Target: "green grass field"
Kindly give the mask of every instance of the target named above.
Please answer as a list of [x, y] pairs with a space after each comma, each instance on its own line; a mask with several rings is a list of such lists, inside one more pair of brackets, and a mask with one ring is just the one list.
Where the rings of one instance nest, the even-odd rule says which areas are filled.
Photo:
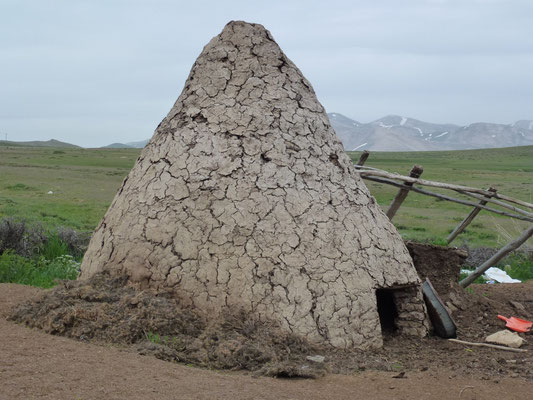
[[92, 231], [103, 216], [120, 184], [133, 165], [140, 152], [138, 149], [62, 149], [14, 147], [0, 147], [0, 217], [7, 216], [23, 217], [29, 222], [43, 222], [49, 229], [60, 225], [83, 231]]
[[[84, 149], [12, 147], [0, 146], [0, 218], [10, 216], [25, 218], [29, 222], [41, 222], [48, 228], [53, 229], [58, 226], [66, 226], [81, 231], [92, 231], [101, 219], [124, 178], [140, 153], [140, 149]], [[501, 192], [528, 201], [533, 201], [533, 146], [515, 148], [462, 151], [395, 153], [372, 153], [366, 165], [407, 175], [412, 165], [419, 164], [425, 168], [422, 178], [483, 188], [494, 186]], [[469, 207], [411, 193], [393, 221], [404, 237], [419, 240], [442, 242], [459, 221], [470, 211]], [[454, 245], [466, 243], [472, 246], [500, 246], [519, 234], [528, 223], [498, 216], [482, 211], [467, 231], [456, 239]], [[397, 190], [391, 186], [367, 182], [370, 190], [384, 208], [390, 203]], [[356, 161], [361, 153], [348, 153]]]

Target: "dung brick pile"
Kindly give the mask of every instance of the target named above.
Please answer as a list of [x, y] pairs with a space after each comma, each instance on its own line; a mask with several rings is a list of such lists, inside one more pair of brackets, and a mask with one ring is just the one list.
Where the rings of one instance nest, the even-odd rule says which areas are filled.
[[312, 342], [342, 347], [370, 348], [382, 346], [382, 336], [376, 296], [377, 289], [414, 287], [401, 310], [411, 310], [416, 319], [396, 324], [411, 334], [423, 336], [427, 331], [423, 303], [417, 286], [419, 281], [410, 256], [398, 233], [371, 196], [347, 156], [309, 82], [281, 50], [267, 30], [261, 25], [232, 21], [207, 44], [193, 66], [182, 93], [155, 133], [126, 179], [92, 238], [82, 265], [81, 280], [102, 271], [128, 276], [129, 281], [141, 288], [170, 291], [184, 304], [215, 314], [226, 309], [240, 309], [266, 319], [276, 319], [283, 328]]

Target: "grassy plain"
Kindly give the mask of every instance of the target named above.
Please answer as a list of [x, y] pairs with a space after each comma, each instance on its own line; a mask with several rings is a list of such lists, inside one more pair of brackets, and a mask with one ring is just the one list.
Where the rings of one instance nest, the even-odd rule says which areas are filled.
[[[7, 216], [22, 217], [29, 222], [41, 222], [48, 228], [64, 226], [83, 231], [92, 231], [104, 214], [120, 185], [140, 153], [140, 149], [84, 149], [12, 147], [0, 146], [0, 218]], [[407, 175], [412, 165], [417, 164], [424, 166], [423, 178], [483, 188], [494, 186], [501, 192], [528, 201], [533, 201], [533, 146], [515, 148], [461, 151], [396, 153], [373, 152], [365, 165]], [[411, 193], [393, 221], [404, 237], [441, 243], [451, 230], [470, 211], [469, 207]], [[483, 210], [467, 230], [453, 244], [458, 245], [464, 242], [472, 246], [500, 246], [519, 234], [528, 223], [497, 216]], [[385, 209], [398, 190], [390, 186], [366, 181], [370, 190]], [[360, 153], [348, 153], [356, 162]]]
[[140, 149], [88, 149], [5, 147], [0, 147], [0, 218], [6, 216], [23, 217], [29, 222], [41, 222], [48, 228], [64, 226], [83, 231], [92, 231], [103, 216], [121, 183], [133, 165], [140, 152]]

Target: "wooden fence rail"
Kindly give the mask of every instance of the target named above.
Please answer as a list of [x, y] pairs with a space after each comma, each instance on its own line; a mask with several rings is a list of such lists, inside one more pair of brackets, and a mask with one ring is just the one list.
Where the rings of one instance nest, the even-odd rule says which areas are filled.
[[[533, 223], [533, 212], [527, 211], [517, 205], [533, 210], [533, 204], [497, 192], [494, 188], [483, 189], [419, 179], [424, 169], [420, 166], [415, 165], [408, 176], [401, 175], [370, 167], [363, 166], [371, 153], [365, 150], [355, 167], [362, 178], [368, 180], [393, 186], [400, 189], [393, 200], [387, 211], [387, 216], [392, 219], [400, 207], [410, 191], [473, 207], [471, 211], [451, 233], [447, 239], [449, 245], [473, 220], [481, 210], [487, 211], [508, 217]], [[489, 268], [498, 262], [511, 252], [515, 250], [533, 236], [533, 224], [518, 237], [503, 247], [493, 256], [476, 269], [473, 273], [459, 283], [462, 287], [466, 287]], [[480, 201], [478, 203], [433, 192], [414, 186], [415, 184], [453, 191]], [[488, 203], [513, 211], [512, 213], [487, 206]]]
[[437, 193], [432, 192], [422, 189], [415, 187], [410, 187], [392, 180], [383, 179], [379, 178], [375, 178], [371, 176], [365, 176], [364, 179], [370, 180], [375, 182], [389, 184], [389, 185], [407, 189], [415, 192], [453, 202], [474, 207], [478, 207], [491, 212], [501, 215], [517, 219], [533, 222], [533, 217], [528, 217], [523, 215], [517, 214], [513, 214], [475, 203], [465, 200], [455, 198]]
[[498, 193], [492, 193], [487, 190], [482, 189], [444, 183], [425, 180], [423, 179], [408, 177], [374, 168], [370, 169], [364, 166], [355, 165], [356, 168], [360, 170], [359, 172], [362, 178], [369, 176], [380, 177], [404, 181], [421, 185], [453, 190], [473, 197], [472, 194], [477, 194], [489, 196], [488, 202], [493, 202], [493, 199], [499, 199], [533, 209], [533, 204]]
[[[466, 228], [473, 220], [481, 210], [480, 206], [475, 206], [472, 210], [454, 230], [450, 234], [447, 239], [447, 244], [449, 244], [462, 232], [466, 229]], [[479, 205], [483, 206], [487, 204], [487, 200], [480, 200]], [[489, 188], [488, 191], [496, 192], [496, 188]]]

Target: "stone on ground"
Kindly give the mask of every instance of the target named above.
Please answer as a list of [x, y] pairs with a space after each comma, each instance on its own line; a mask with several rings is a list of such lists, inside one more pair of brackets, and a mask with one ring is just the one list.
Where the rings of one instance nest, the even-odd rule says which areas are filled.
[[507, 330], [502, 330], [497, 332], [486, 337], [486, 342], [496, 344], [502, 345], [514, 348], [519, 348], [524, 344], [525, 340], [518, 335], [518, 333]]

